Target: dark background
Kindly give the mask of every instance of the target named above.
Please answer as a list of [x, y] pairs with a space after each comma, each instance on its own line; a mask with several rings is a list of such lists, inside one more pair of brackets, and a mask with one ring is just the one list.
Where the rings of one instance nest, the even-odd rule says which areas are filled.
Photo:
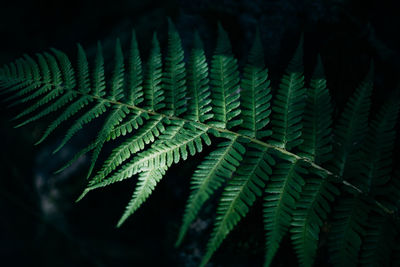
[[[97, 39], [102, 41], [107, 62], [112, 60], [114, 41], [118, 36], [126, 48], [132, 27], [136, 29], [143, 58], [146, 59], [152, 32], [157, 31], [164, 50], [166, 41], [166, 16], [171, 17], [180, 32], [186, 52], [190, 49], [193, 29], [199, 30], [207, 50], [207, 54], [211, 56], [216, 38], [216, 24], [219, 20], [230, 35], [234, 52], [242, 67], [254, 35], [255, 27], [259, 25], [265, 50], [265, 56], [274, 88], [278, 84], [280, 76], [296, 46], [301, 32], [305, 37], [305, 73], [307, 78], [312, 71], [317, 53], [322, 55], [328, 81], [335, 103], [335, 112], [340, 112], [346, 100], [366, 73], [372, 58], [375, 64], [373, 112], [384, 102], [397, 87], [400, 67], [400, 20], [393, 1], [263, 0], [221, 1], [197, 0], [109, 1], [45, 0], [39, 1], [16, 0], [2, 1], [0, 9], [0, 66], [26, 53], [33, 55], [52, 47], [65, 51], [74, 60], [76, 53], [76, 43], [82, 43], [91, 58]], [[50, 154], [63, 136], [63, 127], [42, 145], [32, 146], [47, 125], [46, 119], [18, 130], [13, 128], [14, 123], [9, 121], [19, 109], [7, 109], [1, 105], [0, 148], [0, 266], [197, 266], [212, 226], [214, 208], [210, 204], [195, 223], [182, 247], [178, 249], [173, 248], [188, 193], [191, 171], [201, 156], [187, 163], [171, 168], [147, 203], [118, 230], [115, 226], [132, 194], [134, 184], [132, 179], [92, 193], [76, 205], [74, 201], [86, 184], [85, 177], [89, 158], [84, 156], [71, 168], [59, 176], [52, 174], [95, 134], [96, 124], [89, 127], [85, 133], [79, 135], [61, 152], [55, 155]], [[260, 208], [254, 207], [247, 218], [242, 221], [218, 250], [210, 266], [261, 266], [263, 258], [263, 242]], [[275, 266], [294, 266], [297, 260], [289, 248], [284, 251], [290, 255], [278, 255]], [[318, 262], [324, 264], [322, 257]]]

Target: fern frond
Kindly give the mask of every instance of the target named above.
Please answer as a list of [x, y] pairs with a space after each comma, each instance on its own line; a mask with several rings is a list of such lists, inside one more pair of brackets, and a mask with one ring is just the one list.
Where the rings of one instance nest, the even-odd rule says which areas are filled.
[[162, 178], [165, 174], [167, 167], [165, 166], [163, 167], [142, 172], [139, 176], [138, 180], [138, 184], [136, 187], [131, 200], [128, 205], [123, 215], [118, 222], [117, 227], [119, 227], [141, 206], [150, 195], [158, 183]]
[[272, 176], [265, 190], [266, 195], [264, 198], [264, 228], [266, 232], [266, 257], [265, 266], [270, 266], [275, 255], [278, 249], [283, 236], [287, 233], [291, 222], [296, 201], [298, 200], [305, 182], [302, 176], [308, 172], [302, 165], [304, 164], [301, 161], [295, 160], [292, 162], [283, 162], [276, 165], [273, 171]]
[[165, 107], [165, 103], [162, 102], [165, 98], [163, 90], [161, 85], [162, 79], [162, 65], [160, 47], [156, 34], [157, 33], [153, 33], [152, 46], [150, 53], [149, 59], [147, 65], [147, 70], [144, 82], [144, 96], [146, 108], [151, 109], [149, 110], [157, 111]]
[[92, 98], [88, 96], [82, 96], [77, 100], [67, 107], [59, 117], [51, 123], [42, 136], [35, 144], [36, 145], [40, 144], [42, 142], [63, 122], [66, 121], [75, 114], [77, 113], [91, 102], [93, 101], [93, 98]]
[[257, 30], [252, 49], [250, 51], [248, 58], [248, 62], [243, 71], [243, 77], [241, 81], [241, 106], [242, 110], [241, 115], [243, 122], [240, 126], [244, 128], [241, 132], [246, 135], [259, 139], [261, 139], [272, 134], [271, 130], [265, 130], [265, 128], [269, 122], [269, 116], [271, 112], [270, 107], [271, 94], [270, 83], [268, 79], [268, 71], [265, 67], [264, 60], [264, 54], [262, 48], [261, 40], [259, 31]]
[[395, 238], [398, 231], [393, 223], [389, 219], [384, 216], [375, 214], [368, 217], [368, 224], [363, 237], [363, 244], [361, 250], [360, 262], [360, 266], [397, 266], [395, 265], [391, 265], [391, 252], [395, 243]]
[[168, 46], [167, 55], [165, 59], [165, 69], [163, 77], [163, 85], [165, 98], [164, 100], [165, 104], [165, 108], [170, 115], [178, 116], [186, 111], [186, 75], [184, 57], [184, 53], [179, 35], [174, 26], [171, 20], [172, 19], [168, 19]]
[[256, 197], [260, 197], [263, 191], [265, 184], [268, 180], [272, 172], [271, 166], [275, 164], [274, 160], [268, 152], [268, 148], [264, 148], [260, 149], [258, 146], [249, 144], [248, 149], [240, 166], [229, 181], [222, 194], [217, 210], [217, 215], [213, 232], [207, 246], [207, 250], [201, 262], [200, 266], [205, 266], [206, 264], [225, 238], [241, 219], [246, 216], [250, 208], [256, 200]]
[[86, 54], [81, 45], [79, 43], [78, 45], [78, 50], [77, 71], [77, 81], [78, 85], [77, 89], [84, 94], [88, 94], [91, 90], [90, 86], [89, 71], [89, 67], [87, 59]]
[[292, 242], [301, 266], [305, 266], [312, 267], [314, 263], [315, 257], [317, 250], [320, 230], [323, 224], [331, 210], [329, 201], [330, 202], [334, 201], [335, 195], [339, 195], [339, 191], [335, 185], [326, 180], [326, 177], [323, 178], [319, 177], [311, 177], [306, 180], [306, 183], [302, 191], [300, 199], [296, 204], [296, 208], [293, 214], [293, 219], [291, 223], [291, 236]]
[[96, 175], [93, 179], [94, 180], [98, 181], [102, 180], [126, 160], [130, 158], [131, 156], [144, 149], [145, 145], [149, 144], [155, 141], [155, 138], [165, 131], [163, 119], [160, 115], [152, 118], [143, 125], [135, 134], [131, 136], [119, 146], [113, 150], [110, 156], [105, 160], [102, 168]]
[[119, 170], [109, 177], [101, 181], [91, 181], [83, 193], [78, 199], [77, 202], [84, 197], [91, 190], [102, 187], [127, 179], [140, 172], [153, 169], [160, 168], [165, 166], [168, 167], [172, 165], [172, 163], [178, 163], [181, 159], [186, 160], [188, 156], [187, 148], [192, 156], [196, 153], [202, 151], [202, 143], [210, 145], [211, 141], [207, 133], [208, 128], [204, 127], [194, 129], [187, 124], [185, 128], [179, 131], [174, 138], [168, 139], [164, 142], [160, 142], [152, 146], [151, 148], [140, 153], [129, 162], [121, 167]]
[[245, 149], [241, 143], [235, 137], [234, 139], [218, 144], [218, 148], [211, 152], [202, 162], [197, 168], [191, 179], [191, 189], [192, 191], [188, 199], [183, 219], [178, 238], [176, 242], [175, 246], [179, 246], [183, 240], [184, 237], [191, 224], [197, 216], [202, 206], [218, 188], [220, 188], [227, 179], [231, 178], [232, 174], [241, 163], [242, 162]]
[[364, 232], [363, 224], [365, 224], [367, 217], [367, 208], [362, 200], [358, 197], [345, 197], [340, 197], [338, 203], [335, 204], [333, 215], [333, 220], [331, 230], [328, 237], [328, 247], [332, 263], [335, 267], [341, 264], [346, 264], [346, 266], [357, 266], [362, 240], [361, 238]]
[[112, 105], [108, 102], [104, 101], [101, 101], [98, 103], [92, 108], [80, 117], [76, 119], [76, 120], [70, 127], [67, 131], [67, 132], [60, 144], [53, 152], [54, 153], [58, 152], [78, 131], [82, 129], [84, 125], [90, 122], [94, 119], [97, 118], [106, 112], [107, 108], [108, 108]]
[[107, 93], [105, 91], [106, 87], [105, 78], [104, 65], [104, 61], [101, 43], [99, 41], [97, 44], [96, 58], [95, 56], [94, 66], [92, 74], [93, 84], [93, 93], [95, 96], [102, 97]]
[[400, 108], [400, 103], [399, 99], [395, 97], [384, 104], [374, 119], [371, 123], [364, 142], [361, 148], [361, 164], [360, 173], [356, 177], [354, 184], [360, 188], [364, 192], [370, 192], [373, 194], [379, 194], [379, 189], [389, 181], [392, 168], [392, 154], [395, 142], [396, 133], [395, 128]]
[[150, 118], [150, 117], [147, 113], [140, 111], [136, 111], [136, 110], [130, 112], [129, 116], [125, 117], [128, 119], [124, 119], [120, 124], [116, 125], [110, 133], [107, 141], [111, 140], [110, 139], [114, 140], [121, 136], [125, 136], [125, 135], [130, 133], [134, 130], [138, 130], [140, 126], [144, 124], [144, 122]]
[[85, 154], [91, 151], [97, 146], [96, 142], [92, 142], [87, 146], [79, 151], [80, 152], [75, 153], [75, 154], [68, 162], [64, 164], [61, 168], [54, 172], [56, 174], [60, 173], [69, 167], [74, 163], [81, 157]]
[[322, 164], [328, 161], [331, 157], [332, 145], [331, 131], [332, 117], [332, 111], [333, 111], [329, 92], [326, 86], [326, 81], [320, 56], [318, 56], [317, 63], [313, 76], [311, 80], [310, 87], [306, 92], [306, 106], [303, 118], [302, 138], [304, 141], [299, 147], [306, 157], [318, 164]]
[[[60, 171], [66, 168], [86, 153], [92, 151], [88, 173], [89, 182], [78, 201], [91, 191], [139, 175], [133, 195], [118, 223], [118, 227], [146, 201], [169, 167], [201, 152], [204, 146], [215, 142], [208, 155], [198, 166], [191, 180], [191, 191], [176, 244], [180, 244], [205, 203], [221, 190], [215, 223], [201, 265], [205, 266], [227, 236], [236, 226], [263, 193], [263, 221], [266, 234], [265, 266], [270, 266], [285, 235], [289, 234], [301, 266], [313, 266], [316, 257], [322, 225], [329, 219], [334, 218], [327, 238], [331, 264], [336, 265], [356, 266], [360, 257], [362, 265], [386, 265], [390, 260], [387, 250], [398, 231], [396, 221], [400, 192], [399, 172], [390, 178], [396, 122], [400, 108], [398, 97], [382, 108], [367, 130], [372, 86], [372, 71], [350, 99], [342, 114], [331, 138], [332, 108], [320, 57], [309, 88], [305, 90], [302, 61], [302, 39], [282, 79], [271, 107], [271, 90], [260, 37], [257, 31], [242, 77], [227, 34], [218, 24], [218, 39], [209, 70], [203, 45], [197, 32], [194, 36], [194, 45], [187, 63], [187, 77], [185, 57], [180, 37], [170, 19], [165, 62], [155, 32], [153, 37], [148, 60], [143, 68], [136, 35], [133, 30], [129, 54], [125, 62], [120, 41], [116, 41], [113, 69], [105, 68], [101, 44], [97, 43], [97, 51], [92, 64], [79, 44], [75, 69], [65, 54], [55, 49], [48, 53], [38, 54], [36, 60], [26, 55], [0, 68], [0, 86], [8, 105], [24, 104], [28, 106], [14, 118], [22, 121], [17, 127], [59, 111], [37, 143], [41, 142], [55, 130], [70, 120], [70, 125], [56, 152], [87, 124], [104, 115], [101, 125], [94, 140], [74, 155]], [[103, 162], [97, 162], [107, 141], [111, 150]], [[344, 192], [330, 215], [330, 203], [340, 191]], [[325, 169], [325, 164], [331, 164], [332, 171]], [[337, 188], [332, 180], [341, 184]], [[109, 76], [105, 70], [112, 69]]]
[[[47, 92], [51, 89], [51, 81], [50, 70], [48, 64], [46, 60], [42, 54], [37, 54], [38, 64], [32, 64], [33, 72], [38, 73], [40, 77], [38, 81], [32, 84], [28, 81], [21, 82], [21, 80], [12, 78], [11, 73], [8, 79], [7, 83], [4, 83], [5, 88], [9, 88], [4, 92], [7, 93], [17, 91], [12, 95], [4, 100], [7, 101], [11, 101], [18, 98], [23, 97], [23, 98], [9, 105], [12, 106], [26, 102], [35, 98]], [[41, 89], [36, 89], [42, 85]], [[24, 97], [23, 96], [29, 94], [28, 96]], [[35, 92], [31, 92], [35, 90]]]
[[[51, 91], [47, 93], [48, 90], [51, 89], [50, 87], [44, 87], [44, 90], [47, 94], [37, 101], [32, 105], [19, 114], [14, 118], [16, 120], [21, 118], [32, 113], [44, 105], [52, 101], [58, 97], [64, 92], [64, 87], [60, 85], [62, 85], [61, 71], [56, 60], [51, 54], [45, 53], [46, 59], [48, 60], [49, 68], [51, 75], [51, 82], [53, 87]], [[27, 119], [27, 122], [20, 125], [21, 126], [27, 123], [38, 119], [63, 106], [62, 104], [66, 104], [65, 98], [64, 100], [58, 102], [57, 105], [52, 105], [54, 109], [53, 110], [49, 109], [45, 112], [39, 116], [37, 114], [36, 118], [31, 120]], [[39, 88], [38, 91], [42, 91], [43, 88]]]
[[[100, 153], [104, 143], [105, 143], [115, 126], [119, 124], [126, 116], [130, 111], [126, 106], [115, 106], [108, 117], [107, 118], [102, 128], [99, 132], [96, 139], [95, 144], [96, 142], [96, 147], [93, 152], [89, 169], [87, 176], [87, 178], [89, 178], [92, 172], [98, 157]], [[119, 95], [117, 94], [114, 96], [116, 97]]]
[[305, 94], [303, 70], [303, 37], [301, 37], [300, 43], [296, 50], [295, 54], [286, 70], [272, 104], [272, 119], [271, 123], [272, 127], [272, 137], [273, 144], [289, 151], [303, 142], [301, 138], [302, 124], [302, 118], [305, 106]]
[[211, 94], [209, 84], [208, 66], [202, 42], [198, 33], [199, 32], [195, 32], [194, 37], [194, 46], [192, 50], [190, 55], [188, 64], [187, 73], [188, 103], [188, 109], [186, 117], [190, 120], [194, 121], [203, 122], [207, 121], [213, 117], [211, 110], [211, 100], [210, 96]]
[[118, 101], [124, 97], [124, 92], [123, 88], [124, 84], [124, 71], [125, 73], [124, 64], [124, 60], [121, 46], [120, 41], [118, 38], [116, 42], [115, 53], [115, 64], [112, 76], [111, 78], [110, 91], [109, 99], [114, 101]]
[[128, 82], [126, 95], [127, 99], [127, 103], [137, 106], [143, 102], [143, 86], [142, 67], [142, 63], [138, 46], [138, 43], [136, 37], [136, 33], [133, 29], [132, 34], [131, 45], [130, 50], [128, 68], [129, 74], [128, 72], [127, 84]]
[[[51, 92], [42, 99], [35, 103], [30, 109], [26, 110], [27, 113], [30, 113], [35, 111], [35, 110], [51, 101], [55, 101], [54, 102], [41, 111], [39, 113], [28, 118], [22, 122], [15, 126], [15, 128], [21, 127], [27, 124], [42, 118], [64, 107], [65, 106], [77, 97], [77, 93], [72, 91], [70, 91], [61, 96], [56, 101], [55, 98], [57, 98], [62, 92], [60, 91], [52, 95]], [[23, 112], [19, 115], [25, 114], [23, 115], [28, 115]]]
[[[61, 73], [56, 75], [53, 75], [53, 81], [57, 86], [58, 84], [58, 79], [62, 80], [63, 82], [62, 84], [65, 89], [69, 89], [70, 90], [75, 89], [76, 83], [75, 77], [75, 73], [71, 63], [67, 56], [67, 55], [60, 51], [55, 49], [52, 49], [52, 51], [56, 56], [59, 63]], [[58, 70], [54, 64], [50, 63], [50, 68], [51, 70], [54, 65], [55, 71], [54, 69], [53, 73], [57, 71], [59, 71]], [[59, 74], [61, 76], [60, 77], [56, 79], [56, 78]]]
[[334, 129], [333, 134], [334, 134], [333, 139], [334, 144], [333, 149], [334, 159], [332, 163], [332, 168], [335, 173], [341, 177], [351, 177], [354, 175], [349, 173], [351, 166], [358, 163], [356, 163], [358, 159], [355, 154], [357, 150], [360, 146], [368, 128], [368, 121], [369, 111], [371, 103], [370, 98], [372, 91], [372, 64], [370, 70], [366, 77], [356, 90], [347, 103]]
[[219, 23], [218, 25], [218, 35], [217, 46], [211, 62], [210, 81], [211, 87], [212, 109], [214, 114], [213, 119], [213, 125], [217, 126], [217, 127], [230, 129], [240, 124], [242, 120], [238, 118], [240, 114], [239, 87], [239, 75], [237, 61], [232, 54], [230, 42], [227, 34]]

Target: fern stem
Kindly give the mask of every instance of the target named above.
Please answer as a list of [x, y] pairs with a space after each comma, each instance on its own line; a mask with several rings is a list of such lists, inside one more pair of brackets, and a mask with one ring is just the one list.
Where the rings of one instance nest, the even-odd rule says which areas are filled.
[[[180, 117], [173, 116], [150, 110], [142, 108], [116, 100], [105, 98], [102, 96], [93, 95], [89, 93], [82, 92], [75, 89], [67, 88], [59, 84], [55, 84], [46, 82], [40, 82], [41, 84], [53, 86], [58, 89], [69, 91], [82, 95], [93, 98], [94, 100], [107, 102], [107, 103], [121, 106], [125, 106], [127, 108], [135, 110], [152, 115], [153, 115], [172, 120], [177, 120], [189, 123], [195, 123], [202, 127], [206, 128], [213, 129], [218, 132], [243, 138], [260, 145], [273, 150], [281, 154], [285, 157], [297, 161], [299, 160], [305, 162], [309, 165], [316, 170], [320, 171], [323, 177], [332, 177], [334, 182], [339, 182], [345, 186], [351, 188], [354, 193], [355, 190], [355, 194], [366, 194], [362, 190], [345, 180], [339, 175], [337, 175], [315, 163], [309, 159], [305, 157], [300, 156], [286, 150], [286, 149], [276, 146], [267, 143], [252, 137], [236, 132], [209, 124], [204, 123], [200, 122], [195, 122], [191, 120]], [[378, 201], [377, 200], [373, 200], [376, 205], [380, 208], [386, 213], [391, 215], [395, 214], [395, 211], [387, 207]], [[15, 78], [13, 80], [19, 80], [21, 79]]]

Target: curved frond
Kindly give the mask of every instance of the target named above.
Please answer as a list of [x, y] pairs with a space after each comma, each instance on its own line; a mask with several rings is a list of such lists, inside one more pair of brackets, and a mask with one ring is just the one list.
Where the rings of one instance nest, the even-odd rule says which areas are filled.
[[117, 227], [119, 227], [141, 206], [150, 195], [158, 183], [162, 178], [165, 174], [167, 167], [163, 167], [159, 168], [150, 170], [140, 173], [138, 180], [138, 184], [136, 187], [131, 200], [127, 206], [124, 213], [118, 222]]
[[[194, 34], [193, 48], [186, 63], [181, 37], [169, 18], [166, 48], [161, 47], [154, 32], [147, 60], [143, 65], [135, 31], [133, 31], [127, 59], [118, 38], [116, 42], [112, 67], [105, 66], [101, 44], [97, 44], [96, 55], [88, 58], [82, 47], [78, 44], [77, 61], [73, 65], [65, 53], [53, 49], [34, 58], [26, 55], [0, 68], [0, 93], [9, 106], [24, 105], [14, 119], [18, 120], [18, 127], [51, 114], [52, 120], [37, 143], [46, 139], [51, 133], [69, 123], [64, 137], [54, 153], [58, 151], [87, 124], [91, 123], [97, 133], [57, 173], [67, 168], [88, 152], [92, 152], [89, 163], [88, 184], [78, 201], [91, 191], [138, 175], [133, 194], [117, 226], [121, 226], [151, 195], [169, 167], [203, 151], [205, 145], [209, 146], [206, 157], [195, 158], [198, 164], [191, 179], [191, 187], [176, 245], [180, 244], [207, 201], [219, 198], [215, 222], [200, 266], [205, 266], [227, 237], [247, 214], [258, 198], [262, 196], [265, 237], [265, 266], [270, 266], [286, 235], [289, 235], [300, 265], [310, 267], [317, 263], [317, 251], [328, 251], [328, 264], [351, 266], [387, 266], [398, 261], [390, 254], [398, 236], [398, 216], [400, 192], [400, 172], [392, 172], [393, 154], [400, 103], [397, 95], [384, 105], [368, 126], [372, 87], [372, 69], [348, 102], [333, 129], [332, 104], [320, 57], [308, 90], [304, 86], [303, 63], [303, 37], [272, 99], [268, 70], [265, 64], [260, 34], [258, 30], [241, 74], [227, 34], [219, 23], [216, 47], [209, 66], [199, 33]], [[102, 157], [104, 145], [110, 148], [110, 153]], [[167, 53], [164, 59], [161, 53], [164, 48]]]
[[395, 142], [396, 133], [395, 129], [400, 109], [400, 101], [396, 96], [394, 99], [390, 99], [389, 102], [384, 104], [374, 119], [371, 123], [364, 142], [361, 148], [361, 166], [359, 176], [358, 174], [354, 182], [363, 192], [370, 192], [373, 194], [379, 194], [379, 190], [389, 181], [392, 169], [392, 154]]
[[384, 216], [375, 215], [369, 216], [367, 225], [363, 239], [363, 244], [361, 250], [360, 262], [360, 266], [397, 266], [395, 265], [391, 265], [391, 252], [395, 244], [395, 238], [398, 232], [394, 224], [389, 219]]
[[367, 217], [367, 209], [364, 202], [357, 197], [341, 197], [338, 202], [335, 204], [333, 216], [332, 228], [329, 234], [328, 241], [328, 247], [332, 264], [336, 266], [344, 263], [348, 266], [357, 266], [358, 262], [362, 239], [365, 230], [363, 225], [365, 224]]
[[335, 185], [326, 180], [326, 178], [317, 177], [313, 178], [308, 178], [300, 196], [300, 200], [296, 204], [296, 208], [293, 214], [293, 219], [291, 223], [291, 236], [292, 242], [301, 266], [313, 267], [317, 251], [320, 231], [323, 224], [331, 210], [330, 204], [339, 193], [339, 191]]
[[145, 123], [135, 134], [131, 136], [119, 146], [114, 149], [109, 157], [105, 160], [102, 168], [96, 175], [93, 179], [94, 180], [98, 181], [102, 180], [126, 160], [130, 158], [131, 156], [144, 149], [145, 145], [149, 144], [155, 141], [158, 136], [165, 131], [164, 122], [161, 116], [152, 118]]
[[275, 164], [274, 160], [268, 152], [268, 148], [261, 149], [255, 145], [250, 145], [240, 166], [226, 185], [222, 194], [217, 210], [217, 215], [214, 226], [213, 232], [207, 246], [207, 251], [204, 256], [200, 265], [203, 266], [206, 264], [225, 238], [241, 219], [246, 216], [250, 208], [258, 197], [262, 195], [264, 187], [272, 172], [271, 166]]
[[191, 189], [192, 191], [188, 199], [182, 224], [176, 244], [176, 247], [180, 245], [185, 235], [191, 224], [197, 216], [202, 206], [218, 188], [220, 188], [227, 179], [230, 179], [233, 173], [242, 162], [245, 149], [242, 144], [238, 141], [236, 137], [231, 140], [218, 144], [218, 148], [211, 152], [197, 168], [191, 179]]
[[108, 117], [107, 118], [102, 128], [99, 132], [95, 141], [96, 145], [92, 155], [91, 162], [87, 176], [87, 178], [89, 178], [92, 172], [98, 157], [100, 153], [104, 143], [105, 143], [115, 126], [119, 124], [126, 116], [129, 112], [131, 112], [127, 107], [123, 106], [115, 106]]
[[275, 255], [279, 247], [281, 240], [288, 231], [291, 222], [296, 201], [298, 200], [305, 182], [302, 176], [307, 174], [307, 170], [302, 166], [302, 161], [294, 160], [296, 161], [278, 163], [273, 170], [272, 176], [265, 190], [264, 205], [264, 228], [266, 232], [266, 257], [265, 266], [270, 266]]
[[[77, 201], [83, 198], [91, 190], [102, 187], [127, 179], [140, 172], [153, 169], [164, 167], [164, 166], [169, 167], [174, 163], [178, 163], [181, 159], [186, 160], [189, 154], [192, 156], [196, 153], [202, 151], [202, 143], [210, 145], [211, 141], [207, 133], [207, 128], [193, 128], [189, 126], [185, 126], [187, 127], [182, 129], [172, 138], [165, 139], [165, 142], [159, 142], [151, 147], [151, 148], [140, 153], [129, 162], [121, 167], [116, 173], [101, 181], [91, 181]], [[169, 134], [167, 130], [165, 134]]]
[[98, 103], [92, 108], [84, 114], [77, 119], [70, 127], [67, 131], [66, 135], [65, 136], [58, 147], [55, 149], [53, 153], [57, 152], [63, 148], [66, 143], [80, 130], [82, 129], [84, 125], [92, 121], [93, 119], [97, 118], [106, 112], [107, 108], [111, 106], [109, 102], [101, 101]]

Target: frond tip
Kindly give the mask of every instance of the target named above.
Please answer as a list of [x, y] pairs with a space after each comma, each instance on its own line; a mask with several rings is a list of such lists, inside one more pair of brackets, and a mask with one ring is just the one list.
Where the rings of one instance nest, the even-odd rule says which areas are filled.
[[164, 166], [158, 169], [154, 169], [145, 171], [139, 175], [138, 184], [136, 187], [131, 200], [126, 208], [124, 213], [118, 222], [117, 227], [120, 227], [126, 220], [130, 216], [136, 211], [149, 196], [152, 192], [157, 184], [162, 178], [165, 174], [167, 167]]

